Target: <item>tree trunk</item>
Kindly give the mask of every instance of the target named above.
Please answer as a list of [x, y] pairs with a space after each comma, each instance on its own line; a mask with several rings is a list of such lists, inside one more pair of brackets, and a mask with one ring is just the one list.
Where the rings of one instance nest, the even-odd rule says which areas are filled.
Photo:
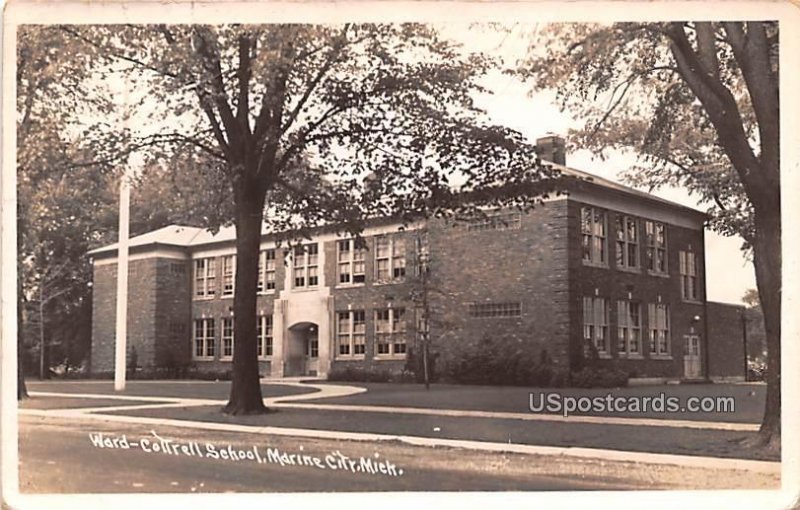
[[23, 310], [24, 302], [23, 295], [22, 278], [18, 273], [18, 283], [17, 287], [18, 291], [17, 302], [18, 307], [17, 312], [17, 399], [21, 400], [29, 397], [25, 383], [24, 370], [24, 337]]
[[223, 410], [227, 414], [237, 415], [248, 414], [260, 414], [268, 411], [264, 405], [261, 391], [258, 361], [256, 328], [258, 263], [265, 194], [259, 192], [260, 185], [245, 186], [236, 191], [236, 266], [234, 300], [234, 341], [232, 385], [229, 401]]
[[767, 392], [765, 410], [759, 434], [759, 443], [778, 447], [780, 438], [781, 394], [780, 382], [781, 358], [781, 228], [779, 192], [772, 199], [756, 205], [754, 200], [756, 233], [754, 243], [754, 262], [757, 284], [763, 312], [768, 354], [767, 377]]

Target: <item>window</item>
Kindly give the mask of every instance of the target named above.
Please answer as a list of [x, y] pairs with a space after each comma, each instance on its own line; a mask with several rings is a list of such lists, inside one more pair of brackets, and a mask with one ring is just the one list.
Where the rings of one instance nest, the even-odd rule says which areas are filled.
[[170, 263], [169, 267], [170, 269], [170, 273], [174, 274], [178, 274], [182, 275], [185, 274], [185, 265], [182, 263]]
[[222, 345], [221, 358], [231, 358], [233, 355], [234, 331], [234, 321], [233, 317], [222, 318], [222, 336], [221, 334]]
[[607, 265], [606, 246], [606, 212], [592, 207], [583, 207], [581, 210], [581, 221], [582, 241], [583, 261], [590, 264]]
[[406, 329], [404, 315], [404, 309], [400, 308], [389, 308], [375, 311], [375, 330], [376, 352], [378, 356], [404, 355], [406, 352], [406, 342], [405, 335]]
[[336, 350], [337, 356], [363, 356], [365, 353], [366, 337], [365, 310], [350, 310], [338, 312], [337, 317], [337, 345]]
[[469, 316], [475, 318], [492, 318], [515, 317], [521, 316], [521, 302], [505, 302], [501, 303], [469, 303]]
[[365, 282], [365, 259], [366, 251], [362, 242], [354, 239], [349, 239], [345, 240], [341, 240], [337, 243], [338, 277], [339, 284], [357, 284]]
[[645, 221], [645, 229], [647, 248], [647, 270], [657, 273], [667, 274], [668, 270], [666, 251], [666, 228], [663, 223], [652, 221]]
[[257, 292], [263, 292], [275, 290], [276, 286], [276, 274], [275, 249], [270, 249], [268, 250], [262, 250], [259, 255]]
[[235, 256], [231, 255], [232, 256], [224, 256], [222, 259], [222, 296], [231, 296], [234, 294], [235, 276]]
[[626, 268], [639, 268], [639, 246], [638, 223], [637, 219], [629, 216], [616, 215], [616, 261], [617, 267]]
[[214, 319], [196, 319], [194, 322], [194, 357], [199, 359], [204, 358], [213, 358], [215, 354], [215, 328]]
[[521, 214], [517, 212], [510, 213], [489, 215], [471, 222], [467, 226], [468, 231], [503, 230], [518, 230], [521, 226]]
[[214, 296], [216, 283], [215, 278], [215, 258], [203, 258], [195, 260], [195, 296], [201, 298], [209, 298]]
[[681, 294], [683, 299], [694, 301], [698, 300], [697, 255], [690, 251], [679, 251], [679, 259], [681, 282]]
[[654, 304], [652, 303], [648, 305], [648, 315], [650, 346], [650, 351], [652, 355], [661, 356], [669, 356], [671, 352], [670, 350], [669, 315], [669, 307], [664, 304]]
[[315, 287], [319, 284], [318, 267], [318, 245], [315, 243], [302, 246], [296, 246], [294, 252], [294, 284], [295, 288]]
[[584, 340], [594, 346], [600, 355], [607, 355], [609, 352], [608, 325], [608, 302], [606, 299], [597, 297], [583, 297], [583, 310]]
[[394, 238], [387, 236], [379, 236], [375, 238], [375, 277], [376, 281], [402, 280], [405, 275], [405, 241], [401, 238]]
[[617, 304], [618, 336], [618, 350], [620, 355], [624, 355], [641, 356], [641, 325], [640, 304], [635, 302], [620, 300]]
[[257, 340], [258, 338], [257, 355], [260, 358], [273, 356], [273, 323], [271, 315], [259, 315], [257, 318]]

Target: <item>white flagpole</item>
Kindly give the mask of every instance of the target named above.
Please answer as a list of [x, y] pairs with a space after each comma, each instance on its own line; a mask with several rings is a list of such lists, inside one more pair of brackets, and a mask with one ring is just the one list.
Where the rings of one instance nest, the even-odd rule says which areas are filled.
[[127, 171], [125, 171], [120, 182], [119, 240], [118, 245], [116, 310], [115, 368], [114, 391], [121, 391], [125, 389], [126, 377], [126, 355], [127, 321], [128, 283], [129, 228], [130, 200], [130, 185]]

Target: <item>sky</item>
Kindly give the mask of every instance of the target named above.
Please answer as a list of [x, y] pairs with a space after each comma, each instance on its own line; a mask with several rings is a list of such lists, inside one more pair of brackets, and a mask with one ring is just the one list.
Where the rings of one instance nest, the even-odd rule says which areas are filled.
[[[532, 140], [549, 133], [566, 136], [569, 129], [580, 127], [580, 122], [572, 117], [569, 112], [560, 111], [555, 101], [555, 91], [531, 91], [531, 85], [523, 83], [515, 77], [494, 72], [483, 82], [493, 93], [480, 96], [478, 103], [494, 122], [510, 127], [524, 134]], [[706, 230], [706, 244], [707, 296], [709, 300], [739, 304], [746, 290], [756, 287], [753, 265], [741, 252], [742, 241], [740, 237], [724, 237], [712, 231]], [[484, 52], [513, 62], [526, 54], [530, 37], [537, 29], [536, 24], [526, 25], [514, 25], [509, 32], [499, 32], [469, 25], [450, 25], [442, 28], [442, 33], [462, 43], [467, 50]], [[580, 150], [566, 154], [567, 166], [588, 172], [624, 184], [621, 174], [635, 163], [635, 156], [618, 152], [609, 152], [604, 160], [597, 158], [588, 150]], [[652, 195], [703, 211], [707, 210], [685, 188], [669, 187], [652, 191]]]
[[[497, 71], [489, 73], [482, 83], [491, 91], [476, 97], [477, 105], [485, 109], [491, 121], [519, 131], [532, 141], [541, 136], [550, 133], [566, 136], [570, 128], [580, 128], [580, 121], [567, 112], [560, 111], [555, 100], [555, 92], [550, 90], [531, 91], [531, 83], [523, 83], [518, 78]], [[706, 241], [707, 296], [709, 300], [740, 304], [745, 291], [756, 286], [752, 263], [746, 260], [741, 250], [742, 240], [737, 237], [723, 237], [707, 229]], [[466, 52], [482, 52], [511, 65], [528, 53], [530, 40], [540, 27], [534, 23], [513, 25], [504, 27], [458, 23], [449, 23], [437, 27], [442, 35], [462, 43]], [[566, 155], [566, 162], [568, 166], [625, 184], [622, 180], [622, 173], [635, 163], [634, 155], [608, 151], [605, 159], [596, 158], [589, 150], [579, 150]], [[683, 188], [663, 188], [651, 192], [656, 196], [703, 211], [707, 210]], [[123, 103], [138, 101], [139, 97], [133, 91], [138, 88], [126, 82], [106, 83], [118, 92], [116, 97]], [[141, 134], [147, 131], [156, 132], [163, 126], [133, 119]], [[546, 47], [538, 46], [535, 51], [540, 52], [546, 51]], [[147, 94], [147, 90], [140, 90], [139, 94]]]

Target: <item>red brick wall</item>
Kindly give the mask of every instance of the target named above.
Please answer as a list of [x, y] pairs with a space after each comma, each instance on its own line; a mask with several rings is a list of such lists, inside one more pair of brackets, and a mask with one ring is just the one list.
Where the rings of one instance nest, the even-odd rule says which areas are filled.
[[[438, 365], [443, 369], [455, 361], [457, 352], [465, 346], [476, 346], [488, 338], [502, 347], [538, 360], [544, 350], [556, 365], [566, 366], [568, 345], [567, 226], [566, 200], [547, 203], [522, 216], [520, 229], [471, 231], [464, 225], [446, 225], [439, 221], [432, 223], [430, 230], [430, 262], [432, 310], [437, 316], [431, 323], [432, 349], [440, 354]], [[479, 318], [469, 316], [469, 303], [521, 302], [520, 317]]]
[[[154, 366], [156, 359], [155, 337], [156, 333], [156, 290], [157, 258], [135, 260], [129, 261], [127, 337], [127, 349], [129, 354], [133, 347], [136, 351], [137, 366]], [[93, 308], [91, 372], [95, 374], [110, 373], [114, 371], [115, 347], [116, 295], [117, 264], [94, 265], [93, 292]]]
[[711, 377], [744, 377], [745, 373], [744, 362], [744, 341], [742, 315], [745, 310], [744, 306], [713, 302], [708, 302], [707, 307], [710, 334], [709, 343], [709, 372]]
[[[607, 209], [607, 239], [608, 267], [599, 268], [584, 264], [582, 260], [580, 218], [582, 203], [569, 200], [569, 215], [570, 317], [572, 326], [570, 334], [573, 362], [583, 348], [583, 296], [596, 296], [608, 299], [610, 308], [609, 327], [611, 359], [598, 361], [602, 365], [615, 364], [630, 373], [632, 377], [681, 377], [683, 373], [684, 334], [692, 332], [701, 335], [701, 351], [704, 350], [702, 339], [705, 334], [704, 321], [705, 280], [704, 249], [703, 231], [690, 229], [666, 223], [668, 276], [656, 276], [649, 274], [645, 266], [646, 247], [643, 222], [647, 217], [639, 218], [640, 240], [640, 269], [637, 273], [616, 269], [615, 242], [615, 215], [617, 211]], [[632, 299], [641, 303], [642, 341], [643, 359], [619, 359], [617, 347], [617, 325], [616, 300], [628, 300], [629, 291]], [[662, 302], [670, 305], [671, 359], [651, 359], [649, 353], [647, 303], [658, 303], [659, 295]], [[679, 250], [688, 250], [690, 245], [697, 257], [698, 285], [698, 302], [687, 302], [682, 299], [679, 269]], [[632, 197], [628, 200], [638, 200]]]

